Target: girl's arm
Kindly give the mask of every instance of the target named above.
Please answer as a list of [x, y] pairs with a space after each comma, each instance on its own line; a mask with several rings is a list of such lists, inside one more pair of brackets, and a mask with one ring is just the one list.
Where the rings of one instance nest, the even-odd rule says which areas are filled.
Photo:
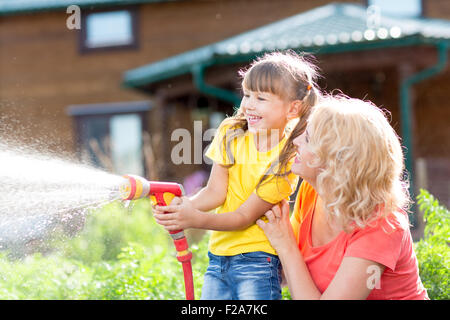
[[[196, 209], [196, 205], [186, 197], [182, 197], [182, 203], [178, 205], [172, 205], [165, 207], [156, 207], [158, 212], [154, 214], [155, 220], [169, 231], [190, 228], [195, 228], [222, 231], [231, 231], [244, 229], [251, 225], [274, 205], [261, 199], [256, 194], [252, 194], [236, 211], [217, 214], [213, 213], [204, 212], [200, 210]], [[159, 213], [164, 210], [167, 213]]]
[[289, 207], [287, 203], [283, 201], [281, 210], [277, 205], [271, 210], [266, 213], [268, 220], [267, 224], [261, 220], [256, 221], [258, 225], [262, 228], [272, 245], [277, 252], [281, 261], [290, 292], [293, 299], [366, 299], [375, 285], [372, 282], [374, 275], [373, 269], [378, 271], [374, 274], [381, 276], [385, 267], [380, 264], [370, 260], [353, 257], [345, 257], [342, 262], [335, 276], [326, 290], [321, 294], [314, 282], [304, 261], [302, 254], [298, 248], [289, 220]]
[[228, 169], [225, 167], [214, 162], [212, 168], [210, 175], [207, 185], [199, 191], [194, 195], [188, 198], [193, 202], [194, 208], [203, 211], [209, 211], [214, 209], [218, 207], [223, 204], [226, 198], [228, 185]]

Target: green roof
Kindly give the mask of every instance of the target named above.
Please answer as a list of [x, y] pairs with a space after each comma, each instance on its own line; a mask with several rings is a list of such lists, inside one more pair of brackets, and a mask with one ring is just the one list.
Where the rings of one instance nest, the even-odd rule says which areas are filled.
[[0, 15], [7, 15], [41, 11], [66, 10], [69, 5], [77, 5], [81, 8], [88, 7], [99, 7], [106, 6], [127, 5], [131, 5], [145, 3], [158, 2], [175, 1], [177, 0], [0, 0]]
[[334, 3], [316, 8], [240, 34], [224, 40], [128, 71], [124, 74], [123, 85], [129, 87], [137, 87], [153, 83], [191, 72], [195, 66], [245, 61], [266, 51], [289, 49], [320, 54], [404, 45], [434, 43], [438, 41], [450, 42], [450, 20], [415, 18], [405, 18], [381, 16], [379, 23], [375, 28], [368, 28], [366, 17], [366, 7], [359, 4], [347, 4]]

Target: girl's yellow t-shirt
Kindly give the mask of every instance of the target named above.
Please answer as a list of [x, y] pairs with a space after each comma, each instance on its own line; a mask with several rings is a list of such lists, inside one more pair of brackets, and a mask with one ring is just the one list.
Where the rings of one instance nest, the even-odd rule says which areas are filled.
[[[234, 211], [242, 205], [252, 193], [256, 193], [262, 200], [275, 204], [288, 197], [294, 192], [299, 178], [291, 172], [286, 176], [267, 180], [256, 190], [258, 184], [261, 178], [274, 161], [278, 159], [279, 154], [286, 142], [285, 137], [274, 147], [266, 152], [259, 152], [256, 148], [253, 134], [247, 131], [245, 134], [233, 139], [229, 146], [229, 153], [223, 146], [223, 136], [232, 132], [229, 125], [221, 125], [205, 155], [216, 163], [223, 165], [234, 163], [228, 170], [228, 186], [227, 195], [224, 203], [215, 210], [217, 214]], [[235, 231], [212, 231], [209, 244], [209, 251], [216, 255], [228, 256], [242, 253], [260, 251], [275, 254], [276, 253], [262, 230], [255, 223], [246, 229]], [[291, 162], [286, 170], [290, 171]]]

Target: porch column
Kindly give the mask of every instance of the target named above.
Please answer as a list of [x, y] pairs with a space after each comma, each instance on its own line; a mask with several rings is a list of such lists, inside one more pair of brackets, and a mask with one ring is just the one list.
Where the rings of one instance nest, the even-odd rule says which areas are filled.
[[413, 202], [411, 209], [410, 221], [415, 228], [416, 224], [416, 208], [415, 201], [416, 194], [415, 185], [414, 156], [415, 142], [414, 135], [415, 129], [414, 100], [414, 90], [412, 86], [407, 85], [406, 80], [410, 78], [415, 72], [414, 67], [408, 63], [402, 63], [398, 65], [399, 85], [399, 98], [401, 125], [402, 146], [406, 147], [405, 154], [405, 167], [409, 174], [409, 192]]
[[156, 167], [154, 171], [156, 171], [158, 179], [166, 179], [168, 171], [167, 164], [170, 160], [170, 153], [168, 152], [170, 135], [169, 137], [167, 130], [168, 126], [167, 111], [166, 109], [167, 99], [163, 91], [157, 91], [155, 95], [154, 104], [154, 108], [151, 117], [152, 117], [151, 122], [153, 127], [152, 134], [152, 141], [154, 153], [155, 163]]

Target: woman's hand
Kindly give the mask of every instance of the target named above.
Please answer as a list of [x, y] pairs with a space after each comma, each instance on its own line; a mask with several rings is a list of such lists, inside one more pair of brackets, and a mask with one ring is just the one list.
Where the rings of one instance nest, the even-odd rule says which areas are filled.
[[289, 217], [289, 206], [288, 201], [284, 200], [279, 204], [273, 206], [271, 210], [267, 211], [265, 214], [269, 222], [265, 222], [261, 219], [257, 219], [256, 224], [262, 229], [269, 240], [273, 248], [279, 253], [284, 249], [288, 248], [294, 242], [295, 244], [295, 237], [293, 233]]
[[194, 207], [193, 202], [186, 197], [178, 198], [180, 197], [175, 197], [172, 201], [170, 205], [166, 206], [157, 206], [157, 205], [153, 207], [153, 215], [157, 223], [163, 226], [167, 231], [179, 230], [197, 227], [198, 222], [201, 217], [199, 213]]

